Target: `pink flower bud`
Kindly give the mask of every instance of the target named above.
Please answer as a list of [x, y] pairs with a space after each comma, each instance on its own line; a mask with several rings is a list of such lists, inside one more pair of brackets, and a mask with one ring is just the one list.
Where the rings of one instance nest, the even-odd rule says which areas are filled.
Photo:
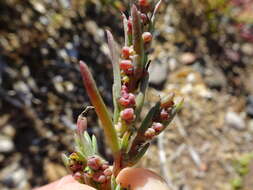
[[175, 94], [173, 93], [171, 93], [166, 96], [167, 97], [162, 98], [161, 103], [161, 107], [164, 108], [169, 108], [173, 106], [174, 105], [174, 101], [173, 101]]
[[70, 170], [74, 173], [78, 171], [81, 171], [83, 167], [82, 164], [78, 164], [76, 163], [70, 166]]
[[126, 85], [122, 85], [121, 89], [121, 93], [125, 92], [128, 93], [128, 87]]
[[130, 105], [130, 100], [122, 97], [119, 99], [119, 104], [124, 107], [126, 107]]
[[123, 71], [130, 69], [134, 68], [133, 67], [133, 63], [129, 60], [121, 60], [120, 65], [120, 69], [125, 70]]
[[112, 174], [112, 172], [110, 168], [107, 168], [107, 169], [103, 171], [103, 174], [106, 176], [111, 176]]
[[145, 32], [142, 34], [142, 38], [144, 42], [145, 43], [149, 43], [152, 39], [152, 34], [149, 32]]
[[128, 98], [130, 102], [131, 105], [135, 105], [136, 101], [135, 103], [135, 95], [131, 93], [129, 93], [129, 97]]
[[155, 130], [153, 128], [149, 128], [145, 131], [144, 135], [146, 138], [151, 139], [155, 136]]
[[124, 107], [127, 107], [134, 106], [136, 102], [135, 101], [135, 96], [131, 93], [127, 94], [126, 92], [119, 100], [120, 105]]
[[84, 134], [83, 133], [87, 128], [87, 118], [81, 115], [79, 115], [77, 121], [77, 133], [80, 135]]
[[161, 120], [164, 120], [162, 121], [167, 120], [169, 119], [169, 114], [167, 110], [163, 109], [162, 109], [160, 113], [160, 116]]
[[149, 4], [148, 0], [138, 0], [138, 2], [140, 6], [144, 6], [145, 7], [149, 5]]
[[131, 50], [129, 47], [125, 46], [124, 48], [123, 46], [121, 53], [123, 58], [127, 59], [128, 58], [129, 58]]
[[133, 108], [127, 108], [122, 111], [121, 112], [121, 118], [126, 121], [129, 122], [133, 121], [135, 119], [134, 110]]
[[163, 124], [162, 124], [158, 122], [154, 122], [152, 125], [152, 127], [155, 131], [157, 133], [161, 132], [164, 128]]
[[93, 157], [89, 157], [87, 161], [87, 167], [88, 165], [91, 169], [95, 170], [98, 170], [101, 166], [102, 165], [101, 160], [100, 158], [96, 156], [91, 156]]
[[101, 167], [102, 170], [105, 170], [110, 167], [109, 166], [108, 164], [103, 164]]
[[105, 183], [106, 181], [106, 176], [102, 174], [104, 173], [101, 172], [98, 172], [94, 173], [94, 174], [92, 178], [95, 182], [101, 183]]

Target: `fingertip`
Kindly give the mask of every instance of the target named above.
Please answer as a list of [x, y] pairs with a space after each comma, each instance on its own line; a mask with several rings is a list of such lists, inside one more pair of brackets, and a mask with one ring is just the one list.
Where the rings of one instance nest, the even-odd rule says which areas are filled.
[[168, 187], [165, 181], [159, 176], [153, 172], [149, 170], [141, 168], [126, 168], [122, 170], [117, 177], [116, 182], [122, 186], [124, 188], [129, 188], [129, 187], [133, 190], [151, 190], [155, 189], [164, 190], [168, 190]]
[[87, 185], [82, 184], [75, 182], [72, 183], [69, 183], [62, 186], [56, 189], [57, 190], [72, 190], [70, 189], [79, 190], [97, 190]]

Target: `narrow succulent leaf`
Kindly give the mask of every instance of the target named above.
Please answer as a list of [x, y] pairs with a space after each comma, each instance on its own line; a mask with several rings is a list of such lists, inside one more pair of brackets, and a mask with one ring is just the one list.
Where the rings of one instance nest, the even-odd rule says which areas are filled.
[[92, 142], [93, 150], [94, 154], [98, 154], [98, 147], [97, 140], [94, 134], [92, 137]]
[[133, 46], [135, 51], [138, 56], [137, 69], [138, 69], [142, 70], [143, 66], [142, 60], [143, 58], [144, 49], [143, 47], [142, 34], [141, 21], [140, 16], [138, 12], [137, 8], [134, 4], [131, 9], [132, 22], [133, 28], [132, 28]]
[[179, 112], [182, 108], [184, 103], [184, 99], [182, 98], [180, 102], [176, 105], [174, 110], [175, 114]]
[[156, 18], [158, 12], [161, 5], [163, 1], [164, 0], [159, 0], [159, 1], [156, 5], [151, 18], [150, 28], [149, 28], [152, 33], [153, 31], [155, 26]]
[[146, 116], [137, 132], [139, 133], [137, 134], [143, 134], [146, 130], [149, 126], [150, 127], [152, 120], [155, 114], [158, 113], [160, 106], [160, 102], [161, 101], [157, 102], [155, 106], [152, 107]]
[[112, 88], [113, 92], [113, 100], [114, 108], [113, 119], [114, 125], [118, 123], [119, 116], [120, 112], [120, 109], [118, 103], [118, 98], [115, 96], [114, 98], [114, 94], [115, 94], [119, 93], [117, 92], [118, 90], [115, 84], [114, 83]]
[[111, 189], [114, 190], [115, 190], [117, 185], [115, 176], [111, 176]]
[[138, 151], [138, 153], [129, 160], [128, 164], [131, 166], [135, 165], [144, 155], [148, 149], [150, 145], [150, 143], [147, 143], [141, 147]]
[[141, 112], [142, 106], [143, 108], [144, 100], [144, 96], [143, 92], [139, 92], [139, 93], [136, 98], [136, 111], [135, 111], [137, 118], [136, 120], [138, 120], [139, 116]]
[[83, 79], [83, 82], [89, 97], [101, 122], [104, 130], [107, 141], [114, 155], [118, 153], [119, 149], [119, 144], [117, 134], [115, 128], [114, 128], [112, 120], [103, 100], [97, 88], [94, 80], [87, 66], [84, 62], [80, 62], [80, 68]]
[[159, 0], [156, 5], [155, 7], [151, 18], [151, 22], [154, 22], [155, 20], [156, 15], [160, 8], [163, 1], [164, 0]]
[[78, 155], [80, 159], [81, 160], [86, 162], [87, 161], [86, 156], [82, 153], [84, 152], [78, 151], [75, 152], [78, 154]]
[[68, 156], [65, 155], [67, 154], [61, 154], [61, 158], [66, 168], [69, 168], [69, 160]]
[[113, 68], [113, 75], [114, 79], [113, 88], [113, 94], [114, 112], [114, 124], [117, 123], [118, 116], [119, 112], [119, 106], [117, 101], [120, 96], [121, 84], [121, 80], [119, 64], [118, 65], [119, 57], [116, 48], [115, 42], [113, 36], [110, 31], [107, 30], [108, 45], [110, 50], [110, 56]]
[[85, 143], [82, 137], [83, 136], [78, 135], [80, 134], [75, 134], [74, 136], [75, 146], [76, 144], [75, 149], [76, 152], [80, 152], [85, 156], [83, 157], [87, 158], [85, 147]]
[[85, 131], [83, 136], [85, 141], [86, 153], [86, 155], [90, 156], [94, 155], [93, 146], [92, 145], [92, 141], [88, 133]]
[[128, 34], [128, 23], [126, 15], [123, 13], [122, 12], [123, 22], [124, 34], [125, 42], [125, 46], [128, 46], [129, 41]]
[[140, 93], [137, 95], [136, 100], [136, 116], [138, 117], [140, 114], [143, 107], [143, 106], [145, 99], [146, 91], [148, 87], [149, 74], [147, 73], [145, 77], [142, 80], [140, 86]]
[[117, 184], [116, 188], [114, 189], [117, 190], [123, 190], [123, 188], [119, 185], [121, 184]]
[[132, 132], [128, 131], [124, 133], [121, 144], [121, 151], [123, 151], [127, 150], [129, 144], [129, 140], [131, 133]]

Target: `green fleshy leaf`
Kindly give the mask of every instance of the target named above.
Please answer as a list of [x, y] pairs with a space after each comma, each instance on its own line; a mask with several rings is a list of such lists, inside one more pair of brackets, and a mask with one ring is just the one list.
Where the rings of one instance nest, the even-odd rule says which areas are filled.
[[78, 152], [79, 152], [83, 155], [84, 155], [85, 158], [87, 158], [86, 152], [85, 149], [85, 143], [83, 139], [82, 141], [82, 136], [75, 134], [74, 135], [74, 139], [76, 147], [75, 145], [75, 151]]
[[125, 46], [126, 46], [130, 45], [127, 43], [129, 43], [128, 32], [128, 23], [126, 15], [123, 13], [122, 12], [123, 22], [124, 34], [125, 42]]
[[140, 87], [140, 92], [137, 96], [136, 99], [136, 111], [135, 111], [137, 119], [136, 119], [137, 121], [140, 115], [141, 111], [142, 110], [145, 99], [146, 91], [148, 87], [149, 74], [147, 73], [145, 77], [142, 79]]
[[98, 149], [97, 140], [94, 134], [92, 137], [92, 142], [93, 150], [94, 154], [98, 154]]
[[118, 155], [119, 149], [119, 144], [117, 134], [112, 121], [111, 117], [99, 92], [96, 85], [94, 80], [87, 66], [84, 62], [80, 62], [80, 68], [83, 80], [83, 82], [89, 97], [101, 122], [104, 130], [106, 139], [111, 149], [114, 156]]
[[153, 13], [151, 19], [150, 28], [149, 29], [152, 33], [154, 30], [156, 20], [156, 16], [159, 9], [163, 1], [164, 0], [159, 0], [159, 1], [156, 5]]
[[113, 36], [110, 31], [107, 30], [106, 33], [107, 31], [108, 44], [110, 52], [110, 56], [113, 68], [113, 75], [114, 79], [113, 88], [113, 94], [114, 112], [114, 116], [113, 120], [115, 125], [118, 121], [119, 111], [119, 106], [117, 100], [118, 100], [120, 96], [121, 84], [121, 80], [119, 64], [119, 57], [116, 48], [115, 42]]
[[152, 107], [146, 116], [137, 132], [139, 134], [144, 134], [144, 132], [145, 132], [147, 128], [149, 128], [152, 122], [152, 120], [156, 113], [157, 114], [159, 112], [160, 108], [160, 102], [161, 101], [157, 102], [155, 106]]
[[119, 116], [120, 112], [120, 107], [119, 109], [118, 101], [116, 101], [120, 98], [115, 95], [118, 93], [118, 88], [114, 83], [112, 87], [113, 93], [113, 102], [114, 106], [113, 121], [114, 125], [118, 123]]
[[84, 136], [86, 151], [87, 152], [85, 152], [87, 156], [91, 156], [95, 154], [93, 150], [93, 148], [92, 141], [88, 133], [86, 132], [88, 131], [85, 131], [83, 136]]
[[127, 164], [129, 164], [129, 166], [133, 166], [134, 165], [141, 159], [148, 149], [150, 145], [150, 143], [147, 143], [141, 147], [138, 151], [138, 153], [127, 161]]
[[[76, 146], [75, 148], [76, 152], [77, 152], [83, 157], [86, 159], [88, 158], [86, 157], [93, 155], [93, 151], [90, 138], [88, 134], [87, 134], [85, 134], [88, 132], [84, 132], [83, 136], [82, 136], [75, 134], [74, 138]], [[87, 135], [88, 135], [88, 139], [87, 136]]]
[[124, 133], [121, 143], [121, 151], [123, 151], [127, 150], [129, 143], [129, 139], [131, 135], [131, 133], [132, 132], [128, 131]]
[[142, 34], [141, 21], [139, 13], [136, 6], [134, 4], [131, 9], [132, 23], [132, 28], [133, 46], [135, 51], [138, 56], [138, 59], [136, 67], [137, 69], [137, 72], [139, 72], [138, 70], [141, 70], [142, 72], [143, 64], [142, 60], [143, 62], [144, 49], [143, 45]]

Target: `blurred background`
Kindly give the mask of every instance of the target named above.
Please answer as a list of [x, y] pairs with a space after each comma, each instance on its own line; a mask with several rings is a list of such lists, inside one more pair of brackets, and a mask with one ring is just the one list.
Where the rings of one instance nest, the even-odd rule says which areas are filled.
[[[249, 0], [164, 0], [157, 24], [153, 46], [150, 85], [146, 110], [156, 100], [157, 94], [161, 95], [173, 90], [185, 97], [184, 108], [167, 131], [154, 141], [151, 147], [139, 166], [150, 168], [164, 177], [172, 190], [253, 190], [253, 35], [253, 1]], [[86, 105], [90, 104], [83, 88], [77, 60], [85, 60], [91, 69], [107, 105], [112, 109], [111, 85], [112, 81], [112, 70], [108, 56], [108, 50], [104, 29], [111, 29], [119, 45], [123, 42], [123, 33], [120, 12], [127, 9], [128, 1], [103, 0], [0, 0], [0, 148], [0, 190], [24, 190], [53, 181], [67, 174], [60, 158], [61, 152], [71, 152], [73, 148], [73, 131], [77, 117]], [[110, 159], [110, 154], [102, 141], [103, 133], [98, 127], [96, 116], [94, 112], [89, 115], [89, 132], [95, 133], [99, 140], [101, 154]]]

